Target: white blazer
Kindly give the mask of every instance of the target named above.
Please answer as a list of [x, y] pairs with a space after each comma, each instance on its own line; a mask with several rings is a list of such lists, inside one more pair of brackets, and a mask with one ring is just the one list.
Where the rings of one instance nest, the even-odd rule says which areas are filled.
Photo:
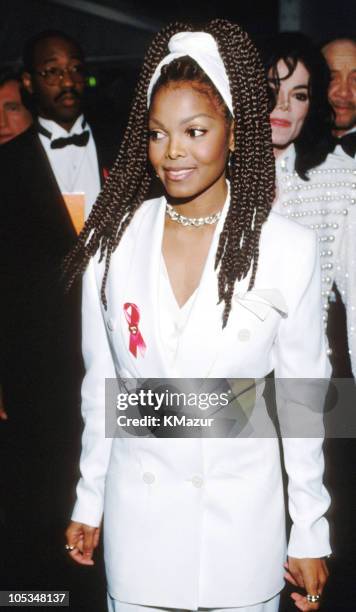
[[[106, 292], [109, 307], [104, 311], [99, 297], [103, 268], [96, 255], [85, 272], [83, 310], [83, 350], [87, 370], [82, 389], [84, 429], [81, 462], [81, 473], [73, 519], [97, 527], [104, 511], [104, 549], [109, 593], [116, 599], [137, 604], [188, 609], [253, 605], [277, 594], [283, 587], [283, 564], [286, 552], [283, 494], [278, 443], [276, 438], [199, 439], [105, 438], [104, 380], [117, 375], [146, 378], [183, 377], [262, 378], [274, 368], [277, 377], [325, 377], [329, 375], [320, 312], [320, 276], [316, 239], [313, 232], [272, 213], [263, 227], [255, 289], [247, 293], [248, 279], [236, 283], [235, 295], [227, 327], [222, 331], [222, 305], [217, 306], [217, 276], [214, 266], [215, 251], [228, 207], [227, 202], [217, 227], [194, 303], [180, 341], [174, 369], [167, 367], [159, 326], [158, 283], [165, 213], [165, 198], [145, 202], [136, 214], [112, 257]], [[323, 468], [322, 439], [284, 439], [285, 464], [289, 477], [289, 509], [293, 522], [288, 553], [296, 557], [319, 557], [329, 554], [328, 527], [324, 515], [330, 499], [322, 483]], [[137, 304], [141, 315], [139, 327], [147, 347], [145, 355], [134, 357], [129, 350], [129, 332], [123, 306], [127, 302]], [[288, 409], [292, 414], [297, 405], [290, 403]]]

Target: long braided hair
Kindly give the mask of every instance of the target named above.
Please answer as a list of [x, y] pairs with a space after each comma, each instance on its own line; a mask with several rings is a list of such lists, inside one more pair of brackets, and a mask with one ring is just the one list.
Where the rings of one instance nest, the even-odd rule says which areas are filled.
[[[215, 270], [219, 267], [218, 276], [218, 287], [219, 301], [224, 302], [223, 327], [227, 324], [235, 282], [245, 277], [252, 267], [249, 288], [253, 288], [258, 260], [261, 229], [269, 213], [274, 196], [275, 182], [275, 165], [271, 141], [267, 88], [262, 64], [254, 46], [245, 32], [237, 25], [224, 20], [215, 19], [202, 29], [215, 38], [229, 79], [233, 102], [235, 150], [232, 158], [229, 173], [231, 188], [231, 201], [216, 253]], [[156, 35], [147, 52], [136, 90], [127, 126], [116, 161], [83, 229], [74, 248], [64, 261], [68, 287], [72, 285], [76, 277], [84, 271], [90, 259], [100, 248], [100, 259], [105, 258], [105, 267], [101, 289], [101, 300], [106, 308], [105, 291], [111, 256], [133, 216], [148, 195], [153, 180], [148, 157], [148, 127], [147, 90], [155, 68], [168, 53], [168, 41], [177, 32], [198, 30], [186, 24], [175, 23], [168, 26]]]

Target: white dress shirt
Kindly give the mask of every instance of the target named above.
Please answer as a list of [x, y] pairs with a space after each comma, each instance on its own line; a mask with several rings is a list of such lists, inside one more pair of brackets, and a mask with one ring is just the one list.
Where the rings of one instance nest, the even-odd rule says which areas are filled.
[[51, 149], [51, 141], [58, 138], [66, 138], [76, 134], [82, 133], [83, 129], [84, 118], [82, 114], [76, 121], [69, 132], [64, 129], [57, 123], [51, 120], [40, 117], [38, 119], [39, 123], [47, 130], [51, 133], [51, 139], [41, 133], [39, 136], [49, 160], [60, 190], [62, 194], [69, 194], [78, 193], [85, 194], [85, 217], [87, 217], [100, 191], [100, 179], [98, 161], [96, 147], [92, 133], [88, 124], [85, 124], [85, 130], [89, 131], [89, 140], [86, 146], [81, 147], [71, 144], [59, 149]]
[[178, 349], [180, 337], [187, 323], [197, 292], [196, 289], [182, 307], [179, 306], [173, 291], [164, 259], [162, 254], [161, 260], [159, 284], [159, 292], [160, 330], [162, 342], [171, 368], [176, 372], [176, 377], [181, 376], [176, 367], [176, 357]]

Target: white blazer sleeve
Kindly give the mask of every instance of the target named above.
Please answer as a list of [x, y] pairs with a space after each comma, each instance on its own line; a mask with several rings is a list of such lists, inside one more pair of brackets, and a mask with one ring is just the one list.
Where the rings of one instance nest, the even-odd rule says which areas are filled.
[[114, 365], [109, 345], [101, 309], [99, 295], [95, 277], [94, 264], [91, 259], [83, 279], [82, 326], [83, 332], [83, 354], [86, 371], [82, 386], [82, 414], [84, 426], [80, 464], [81, 477], [77, 487], [77, 499], [72, 516], [73, 520], [93, 526], [99, 526], [103, 512], [105, 480], [111, 451], [112, 439], [105, 438], [105, 378], [116, 378]]
[[[313, 232], [303, 232], [303, 241], [297, 245], [297, 258], [295, 262], [295, 275], [291, 274], [290, 282], [293, 286], [288, 305], [288, 316], [281, 322], [276, 345], [275, 368], [277, 399], [277, 407], [281, 428], [285, 465], [288, 476], [288, 490], [289, 512], [293, 522], [288, 549], [288, 555], [296, 558], [311, 557], [321, 557], [330, 553], [328, 522], [323, 516], [331, 502], [323, 483], [324, 461], [322, 448], [324, 431], [322, 411], [315, 405], [315, 398], [321, 398], [316, 379], [328, 379], [330, 375], [330, 367], [326, 352], [326, 340], [321, 317], [321, 296], [320, 265], [316, 237]], [[298, 433], [294, 433], [292, 422], [299, 418]], [[316, 437], [305, 437], [311, 432], [317, 431]], [[279, 393], [282, 389], [284, 396], [280, 402]], [[295, 379], [290, 382], [281, 379]], [[309, 379], [304, 385], [302, 379]], [[307, 405], [309, 398], [311, 409]]]

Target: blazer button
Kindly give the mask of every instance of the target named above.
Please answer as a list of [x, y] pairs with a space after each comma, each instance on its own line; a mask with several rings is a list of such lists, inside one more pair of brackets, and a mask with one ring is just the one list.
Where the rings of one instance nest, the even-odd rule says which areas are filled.
[[155, 476], [154, 474], [149, 472], [145, 472], [142, 477], [144, 482], [147, 484], [153, 484], [153, 483], [155, 480]]
[[114, 320], [110, 318], [107, 322], [107, 326], [110, 331], [114, 331], [115, 329], [115, 324]]
[[245, 329], [240, 329], [238, 333], [238, 339], [241, 341], [248, 341], [250, 338], [251, 334], [249, 329], [243, 328]]
[[200, 488], [203, 486], [204, 482], [202, 477], [195, 475], [197, 476], [193, 476], [191, 480], [194, 487], [199, 488]]

